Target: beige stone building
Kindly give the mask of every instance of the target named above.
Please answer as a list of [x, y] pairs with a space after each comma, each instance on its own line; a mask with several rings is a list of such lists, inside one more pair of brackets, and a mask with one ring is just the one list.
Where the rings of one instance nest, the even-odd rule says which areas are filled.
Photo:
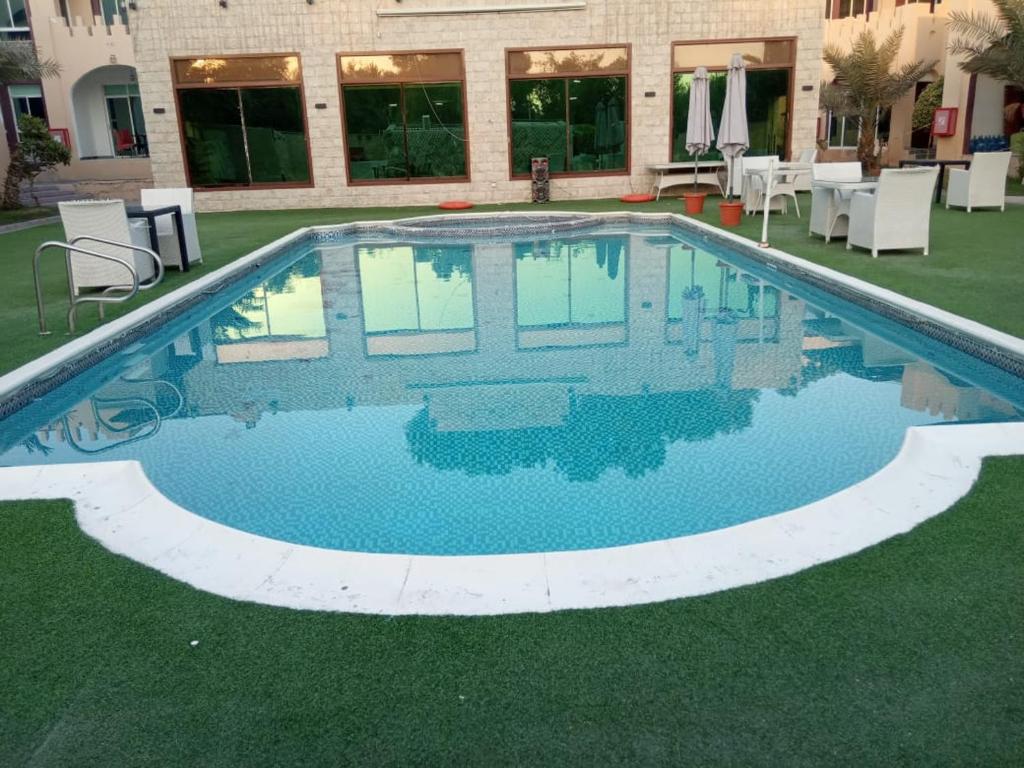
[[26, 113], [45, 118], [53, 135], [71, 146], [71, 164], [43, 177], [41, 181], [60, 182], [66, 196], [85, 194], [135, 197], [139, 187], [151, 181], [144, 110], [139, 94], [125, 0], [0, 0], [0, 34], [6, 39], [32, 40], [41, 59], [55, 60], [61, 67], [59, 76], [38, 82], [14, 83], [0, 89], [0, 113], [6, 138], [0, 153], [0, 169], [5, 168], [10, 148], [17, 140], [16, 122], [19, 114]]
[[[894, 107], [888, 126], [883, 126], [884, 162], [892, 164], [914, 155], [933, 154], [941, 159], [960, 159], [971, 155], [972, 141], [982, 137], [1001, 137], [1024, 129], [1021, 92], [985, 76], [972, 76], [959, 70], [958, 59], [947, 52], [950, 36], [946, 25], [952, 11], [975, 11], [995, 15], [991, 0], [835, 0], [827, 10], [829, 17], [825, 24], [825, 43], [848, 49], [864, 30], [871, 29], [881, 39], [899, 27], [905, 29], [900, 63], [918, 60], [935, 61], [936, 65], [925, 80]], [[914, 131], [911, 121], [915, 100], [927, 83], [944, 77], [942, 106], [957, 108], [956, 130], [953, 136], [932, 139], [928, 129]], [[856, 125], [822, 115], [818, 136], [828, 147], [830, 156], [853, 154], [857, 139]], [[823, 76], [827, 81], [832, 75], [825, 65]]]
[[195, 187], [204, 210], [435, 203], [464, 198], [478, 203], [530, 200], [530, 158], [549, 157], [553, 199], [605, 197], [650, 190], [649, 165], [686, 157], [683, 138], [690, 71], [701, 63], [713, 70], [712, 98], [720, 101], [725, 67], [732, 52], [743, 52], [749, 63], [753, 153], [790, 156], [815, 144], [823, 12], [819, 0], [362, 0], [146, 0], [128, 11], [155, 185]]

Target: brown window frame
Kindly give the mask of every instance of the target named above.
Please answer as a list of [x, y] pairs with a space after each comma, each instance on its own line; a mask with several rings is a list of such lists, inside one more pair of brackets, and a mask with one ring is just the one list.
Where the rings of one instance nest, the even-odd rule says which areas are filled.
[[[508, 179], [513, 181], [530, 180], [530, 173], [515, 173], [513, 163], [513, 143], [511, 89], [511, 84], [513, 80], [570, 79], [624, 77], [626, 81], [626, 100], [625, 121], [626, 126], [625, 149], [625, 168], [616, 170], [578, 171], [551, 171], [549, 175], [553, 178], [584, 178], [630, 176], [632, 164], [631, 150], [632, 140], [632, 43], [608, 43], [579, 45], [565, 44], [549, 46], [505, 48], [506, 111], [508, 170]], [[627, 53], [627, 67], [623, 70], [612, 70], [590, 73], [512, 74], [510, 70], [510, 58], [512, 54], [535, 51], [578, 50], [597, 50], [609, 48], [625, 48]], [[567, 120], [567, 148], [572, 145], [568, 137], [571, 126]]]
[[[315, 181], [311, 148], [311, 140], [307, 110], [301, 53], [295, 52], [262, 52], [256, 53], [217, 55], [211, 54], [172, 57], [169, 61], [177, 118], [181, 155], [188, 185], [198, 191], [207, 192], [315, 188]], [[288, 182], [237, 184], [227, 184], [212, 186], [194, 186], [189, 166], [180, 99], [180, 94], [182, 90], [248, 88], [256, 89], [288, 86], [298, 88], [302, 113], [309, 178], [309, 182]], [[295, 57], [299, 63], [298, 79], [294, 81], [280, 80], [264, 80], [250, 81], [228, 80], [209, 83], [178, 83], [176, 76], [176, 63], [205, 58], [224, 59], [268, 58], [269, 57]]]
[[[472, 181], [471, 157], [471, 144], [466, 86], [465, 48], [425, 49], [406, 50], [338, 52], [335, 57], [336, 76], [338, 80], [339, 108], [345, 160], [346, 186], [383, 186], [429, 184], [464, 184]], [[341, 69], [341, 58], [346, 57], [374, 56], [424, 55], [431, 54], [458, 54], [460, 63], [459, 83], [461, 91], [466, 172], [464, 176], [452, 177], [432, 177], [369, 179], [353, 179], [351, 173], [351, 158], [345, 110], [344, 89], [346, 85], [392, 85], [400, 87], [402, 95], [401, 110], [404, 118], [404, 88], [409, 84], [417, 85], [421, 84], [452, 83], [451, 78], [426, 78], [418, 81], [398, 80], [363, 79], [343, 80]]]
[[[795, 36], [768, 36], [760, 37], [672, 41], [669, 47], [669, 121], [668, 162], [672, 162], [675, 131], [674, 119], [675, 75], [680, 74], [688, 74], [694, 72], [696, 68], [679, 68], [675, 66], [675, 46], [692, 46], [755, 42], [791, 42], [793, 47], [793, 57], [788, 65], [782, 66], [775, 64], [747, 64], [747, 70], [766, 70], [789, 69], [789, 91], [791, 95], [791, 103], [787, 115], [784, 146], [786, 156], [792, 158], [792, 131], [796, 93], [796, 73], [799, 39]], [[707, 67], [709, 73], [728, 71], [726, 66]]]

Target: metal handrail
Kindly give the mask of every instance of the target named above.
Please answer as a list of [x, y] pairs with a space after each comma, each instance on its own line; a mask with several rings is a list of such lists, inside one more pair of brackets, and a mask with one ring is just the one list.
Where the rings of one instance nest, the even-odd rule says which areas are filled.
[[[91, 455], [103, 453], [153, 436], [159, 432], [163, 421], [156, 406], [150, 401], [143, 398], [126, 398], [119, 400], [113, 400], [109, 402], [134, 403], [140, 403], [149, 408], [154, 413], [154, 418], [145, 424], [153, 425], [148, 432], [141, 433], [122, 441], [95, 449], [88, 449], [78, 443], [72, 431], [69, 419], [69, 415], [65, 414], [60, 420], [65, 432], [65, 438], [68, 445], [74, 450], [79, 453]], [[99, 416], [96, 404], [94, 400], [92, 407], [97, 416], [98, 423], [116, 433], [127, 431], [120, 429], [115, 430], [108, 426]]]
[[[158, 284], [164, 278], [164, 267], [158, 255], [150, 249], [130, 244], [89, 236], [79, 236], [69, 243], [60, 241], [47, 241], [38, 246], [33, 256], [33, 274], [40, 336], [50, 334], [46, 327], [45, 306], [39, 269], [42, 253], [51, 248], [64, 249], [68, 281], [69, 299], [68, 321], [69, 333], [74, 333], [77, 307], [82, 303], [99, 303], [101, 320], [103, 316], [103, 305], [109, 303], [122, 303], [131, 299], [141, 290], [146, 290]], [[107, 287], [101, 296], [86, 296], [76, 297], [75, 293], [71, 257], [72, 252], [116, 263], [127, 270], [131, 278], [131, 285], [126, 294], [117, 296], [106, 295], [112, 290], [119, 290], [120, 286]], [[140, 284], [138, 273], [133, 265], [120, 258], [77, 246], [80, 241], [86, 241], [110, 245], [148, 254], [154, 261], [157, 267], [157, 273], [153, 280], [145, 284]]]

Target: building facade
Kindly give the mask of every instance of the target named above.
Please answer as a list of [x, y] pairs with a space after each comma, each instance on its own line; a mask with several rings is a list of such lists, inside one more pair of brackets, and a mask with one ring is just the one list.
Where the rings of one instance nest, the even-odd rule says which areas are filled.
[[32, 41], [40, 58], [55, 61], [61, 68], [58, 76], [38, 81], [15, 83], [0, 87], [0, 112], [6, 141], [0, 155], [0, 169], [5, 168], [10, 149], [17, 141], [18, 115], [28, 113], [47, 120], [53, 135], [70, 146], [72, 163], [46, 175], [43, 180], [61, 182], [67, 189], [67, 196], [86, 195], [135, 197], [140, 186], [151, 184], [146, 118], [139, 95], [127, 6], [124, 0], [0, 0], [0, 34], [4, 39]]
[[[937, 62], [926, 79], [896, 104], [879, 138], [883, 145], [883, 163], [893, 164], [910, 156], [932, 155], [942, 159], [960, 159], [970, 156], [979, 143], [1005, 137], [1024, 129], [1023, 93], [987, 76], [973, 76], [959, 69], [959, 59], [948, 52], [950, 36], [947, 26], [950, 14], [954, 11], [986, 13], [995, 17], [995, 9], [989, 0], [830, 0], [826, 4], [825, 42], [848, 50], [860, 34], [869, 29], [880, 39], [901, 27], [905, 30], [899, 64], [920, 60]], [[951, 136], [933, 138], [929, 129], [913, 129], [912, 116], [916, 99], [928, 84], [943, 78], [942, 106], [957, 108], [956, 132]], [[823, 115], [819, 127], [819, 138], [831, 157], [855, 154], [858, 129], [852, 123]], [[829, 68], [824, 66], [823, 79], [831, 79]]]
[[823, 29], [821, 0], [446, 0], [285, 0], [147, 0], [128, 11], [155, 185], [195, 187], [201, 210], [433, 204], [450, 198], [480, 202], [529, 201], [531, 158], [548, 157], [553, 199], [606, 197], [649, 190], [652, 180], [648, 165], [688, 158], [683, 146], [690, 72], [701, 64], [712, 70], [713, 112], [724, 92], [724, 71], [732, 52], [744, 53], [749, 65], [752, 154], [792, 155], [814, 145]]

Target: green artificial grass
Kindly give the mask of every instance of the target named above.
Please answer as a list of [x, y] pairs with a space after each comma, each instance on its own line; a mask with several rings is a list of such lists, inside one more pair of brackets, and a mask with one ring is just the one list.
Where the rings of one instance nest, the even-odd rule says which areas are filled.
[[57, 210], [53, 208], [39, 207], [23, 207], [18, 209], [6, 210], [0, 210], [0, 226], [19, 223], [36, 219], [49, 217], [57, 215]]
[[[801, 196], [805, 218], [776, 215], [771, 220], [771, 244], [798, 255], [1019, 336], [1024, 336], [1024, 271], [1021, 267], [1024, 206], [1009, 206], [1006, 212], [979, 211], [971, 214], [936, 207], [933, 212], [932, 252], [929, 257], [909, 253], [887, 254], [875, 260], [863, 251], [846, 252], [842, 240], [826, 246], [822, 240], [809, 238], [806, 229], [810, 206], [809, 196]], [[66, 342], [66, 280], [60, 251], [48, 252], [44, 269], [44, 288], [48, 303], [47, 321], [54, 334], [45, 338], [38, 335], [31, 269], [31, 254], [42, 240], [63, 238], [60, 225], [49, 225], [0, 236], [0, 268], [5, 276], [0, 305], [0, 325], [6, 332], [0, 351], [0, 373], [7, 372]], [[113, 318], [302, 226], [440, 213], [434, 207], [410, 208], [362, 208], [244, 212], [200, 215], [199, 224], [205, 263], [184, 275], [171, 268], [164, 283], [124, 305], [108, 308], [108, 318]], [[474, 212], [501, 210], [655, 211], [681, 212], [681, 200], [666, 198], [656, 203], [627, 205], [614, 200], [565, 201], [541, 207], [526, 203], [477, 207]], [[79, 329], [81, 333], [97, 326], [97, 309], [88, 305], [79, 311]], [[738, 233], [759, 240], [761, 217], [746, 217]], [[718, 198], [709, 198], [704, 221], [716, 224]]]
[[705, 597], [632, 608], [488, 618], [386, 618], [301, 612], [235, 602], [202, 593], [107, 551], [79, 531], [67, 501], [0, 504], [0, 765], [67, 766], [503, 765], [516, 766], [760, 765], [771, 766], [1018, 766], [1024, 763], [1024, 538], [1019, 485], [1024, 457], [987, 460], [980, 482], [969, 497], [912, 532], [855, 555], [778, 580]]

